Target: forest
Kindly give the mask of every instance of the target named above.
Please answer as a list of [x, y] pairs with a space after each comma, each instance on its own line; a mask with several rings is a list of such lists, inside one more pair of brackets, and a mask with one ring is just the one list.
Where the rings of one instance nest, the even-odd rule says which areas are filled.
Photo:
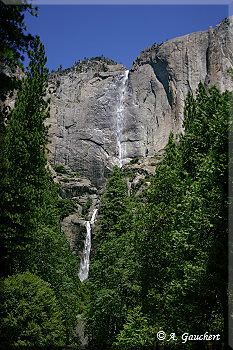
[[[44, 47], [39, 38], [25, 33], [24, 11], [37, 15], [37, 9], [29, 5], [9, 6], [0, 2], [1, 32], [0, 50], [1, 54], [0, 73], [2, 83], [0, 87], [0, 139], [1, 147], [0, 166], [1, 170], [0, 183], [0, 271], [1, 275], [0, 312], [0, 348], [40, 347], [80, 349], [80, 341], [75, 331], [77, 324], [77, 315], [81, 314], [90, 349], [227, 349], [232, 326], [228, 308], [232, 299], [232, 286], [228, 278], [231, 247], [228, 224], [231, 219], [232, 187], [232, 92], [221, 92], [214, 86], [207, 90], [204, 85], [200, 83], [195, 95], [189, 93], [185, 101], [184, 116], [184, 133], [179, 135], [171, 133], [162, 162], [156, 168], [155, 175], [150, 178], [150, 185], [140, 196], [128, 195], [125, 170], [114, 167], [101, 200], [98, 224], [99, 228], [94, 238], [96, 251], [91, 260], [89, 278], [81, 284], [78, 277], [79, 260], [72, 253], [68, 242], [60, 227], [60, 219], [63, 214], [61, 201], [47, 164], [48, 127], [44, 124], [49, 115], [49, 100], [46, 96], [48, 72]], [[184, 341], [183, 334], [203, 336], [206, 332], [210, 335], [219, 335], [215, 341], [212, 337], [197, 341]], [[23, 69], [23, 57], [27, 54], [30, 62], [22, 78], [17, 80], [17, 72]], [[6, 98], [16, 93], [14, 108], [9, 108]], [[166, 336], [159, 339], [158, 333], [165, 332]], [[228, 71], [233, 80], [233, 70]]]

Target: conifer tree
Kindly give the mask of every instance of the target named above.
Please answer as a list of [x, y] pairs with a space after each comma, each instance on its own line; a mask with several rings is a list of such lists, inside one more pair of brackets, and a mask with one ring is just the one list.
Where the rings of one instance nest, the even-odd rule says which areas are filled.
[[4, 156], [5, 152], [6, 120], [8, 119], [9, 107], [5, 102], [7, 96], [11, 96], [16, 89], [20, 87], [21, 81], [18, 76], [18, 71], [23, 69], [22, 63], [24, 59], [24, 54], [32, 42], [33, 40], [33, 35], [25, 33], [26, 27], [24, 21], [24, 14], [27, 10], [33, 15], [37, 15], [37, 7], [34, 11], [31, 4], [27, 4], [26, 0], [18, 1], [16, 5], [8, 5], [1, 1], [0, 2], [0, 79], [0, 150], [1, 148], [0, 157], [0, 213], [3, 209], [5, 185], [5, 179], [4, 175], [6, 171], [6, 166]]
[[102, 198], [102, 204], [100, 210], [100, 214], [102, 214], [101, 227], [98, 234], [102, 238], [106, 237], [106, 235], [116, 233], [120, 235], [122, 231], [126, 227], [121, 227], [122, 221], [122, 216], [126, 211], [129, 203], [128, 198], [126, 184], [124, 183], [120, 169], [116, 165], [111, 174], [111, 176], [107, 184], [106, 190]]
[[45, 98], [46, 92], [46, 88], [47, 70], [44, 66], [46, 62], [43, 45], [40, 42], [39, 38], [36, 38], [33, 45], [33, 51], [29, 51], [30, 61], [26, 78], [23, 80], [22, 87], [18, 92], [15, 103], [15, 107], [10, 115], [6, 131], [4, 157], [6, 169], [4, 180], [4, 188], [3, 209], [1, 213], [1, 236], [4, 251], [1, 257], [4, 257], [5, 261], [1, 267], [5, 265], [5, 273], [11, 273], [17, 269], [21, 269], [23, 265], [23, 261], [27, 261], [30, 256], [31, 251], [35, 248], [36, 240], [35, 232], [38, 221], [41, 214], [39, 209], [43, 202], [43, 194], [46, 175], [45, 164], [46, 166], [45, 152], [47, 141], [47, 127], [43, 124], [48, 115], [48, 102]]
[[28, 4], [26, 0], [20, 0], [15, 4], [6, 4], [2, 1], [0, 1], [0, 21], [1, 25], [0, 28], [0, 79], [1, 83], [0, 88], [0, 100], [4, 101], [7, 95], [20, 86], [20, 82], [15, 74], [17, 68], [23, 68], [22, 63], [26, 51], [33, 41], [33, 35], [26, 33], [26, 26], [24, 20], [24, 13], [28, 11], [33, 15], [37, 16], [37, 12], [38, 8], [33, 9], [32, 4]]

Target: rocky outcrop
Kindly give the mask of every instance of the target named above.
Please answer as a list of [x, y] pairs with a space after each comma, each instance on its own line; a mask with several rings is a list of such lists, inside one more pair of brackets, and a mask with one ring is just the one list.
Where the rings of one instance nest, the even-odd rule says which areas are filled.
[[59, 187], [59, 205], [61, 220], [61, 229], [65, 234], [69, 242], [73, 254], [81, 258], [83, 250], [85, 238], [86, 238], [86, 221], [90, 221], [94, 210], [99, 207], [100, 197], [101, 193], [95, 188], [87, 178], [81, 176], [77, 173], [67, 171], [63, 166], [53, 166], [55, 167], [48, 166], [52, 175], [54, 183]]
[[155, 44], [142, 52], [135, 60], [129, 72], [127, 81], [125, 81], [126, 73], [126, 68], [102, 57], [84, 61], [77, 64], [69, 70], [53, 73], [50, 78], [49, 88], [52, 99], [50, 125], [51, 150], [50, 161], [54, 164], [61, 164], [73, 171], [78, 171], [90, 179], [97, 186], [102, 185], [115, 164], [119, 165], [119, 157], [121, 156], [123, 165], [135, 157], [151, 157], [159, 150], [165, 148], [171, 129], [176, 133], [182, 132], [184, 102], [188, 91], [195, 92], [200, 81], [208, 87], [215, 84], [222, 91], [227, 89], [232, 90], [232, 82], [227, 73], [227, 68], [232, 67], [233, 47], [233, 16], [221, 22], [213, 31], [212, 27], [208, 31], [194, 33], [167, 41], [159, 45]]

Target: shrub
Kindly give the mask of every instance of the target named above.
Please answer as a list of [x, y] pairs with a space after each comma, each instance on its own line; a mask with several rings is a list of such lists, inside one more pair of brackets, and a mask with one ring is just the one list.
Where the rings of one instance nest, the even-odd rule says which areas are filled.
[[58, 201], [58, 205], [59, 211], [61, 218], [62, 219], [67, 216], [68, 216], [74, 212], [77, 207], [75, 203], [72, 200], [68, 199], [62, 199]]
[[51, 289], [50, 284], [29, 272], [21, 274], [17, 274], [9, 277], [4, 280], [1, 285], [2, 290], [0, 296], [1, 301], [0, 312], [0, 343], [4, 346], [61, 346], [65, 344], [65, 332], [61, 312], [53, 290]]
[[53, 169], [58, 173], [65, 174], [69, 173], [68, 172], [64, 166], [60, 165], [53, 165]]
[[130, 164], [134, 164], [138, 163], [139, 159], [140, 158], [137, 157], [133, 158], [130, 162]]
[[86, 215], [88, 212], [88, 211], [92, 204], [92, 199], [89, 197], [86, 203], [82, 208], [82, 215]]

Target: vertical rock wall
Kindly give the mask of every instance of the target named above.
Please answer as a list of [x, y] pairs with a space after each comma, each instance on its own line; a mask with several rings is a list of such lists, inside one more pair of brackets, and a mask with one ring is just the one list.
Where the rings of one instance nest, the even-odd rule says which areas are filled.
[[[124, 109], [121, 124], [121, 146], [124, 164], [134, 157], [142, 157], [153, 156], [155, 152], [165, 147], [171, 130], [177, 133], [182, 132], [184, 101], [189, 90], [194, 93], [200, 81], [207, 86], [215, 85], [222, 91], [227, 89], [232, 90], [232, 82], [227, 72], [228, 68], [233, 66], [233, 16], [221, 22], [213, 31], [212, 27], [208, 31], [194, 33], [167, 41], [160, 45], [155, 44], [143, 51], [135, 61], [130, 69], [125, 88], [124, 99]], [[122, 65], [115, 64], [102, 58], [97, 60], [93, 59], [81, 63], [68, 70], [51, 74], [49, 88], [52, 99], [50, 125], [50, 135], [51, 141], [49, 158], [52, 163], [64, 165], [68, 170], [77, 171], [88, 177], [97, 187], [104, 183], [114, 165], [119, 165], [119, 149], [117, 141], [117, 112], [119, 108], [126, 68]]]
[[126, 98], [126, 106], [124, 136], [126, 152], [129, 158], [136, 156], [151, 156], [157, 151], [165, 147], [171, 130], [177, 133], [182, 132], [184, 102], [189, 90], [194, 94], [200, 81], [209, 87], [215, 84], [221, 91], [232, 90], [232, 82], [226, 70], [233, 65], [233, 17], [230, 17], [219, 24], [214, 31], [211, 27], [208, 32], [198, 32], [170, 40], [160, 45], [155, 44], [144, 51], [140, 55], [135, 61], [130, 70], [128, 85], [128, 95]]

